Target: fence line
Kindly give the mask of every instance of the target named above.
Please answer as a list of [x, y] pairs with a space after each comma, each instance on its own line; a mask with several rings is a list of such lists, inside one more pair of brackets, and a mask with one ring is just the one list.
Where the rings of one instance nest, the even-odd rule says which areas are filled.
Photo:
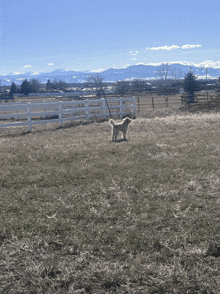
[[[99, 117], [104, 117], [105, 120], [109, 116], [111, 111], [111, 116], [120, 116], [122, 119], [125, 115], [132, 114], [135, 118], [136, 110], [136, 97], [121, 98], [107, 99], [104, 98], [95, 100], [74, 100], [66, 102], [61, 101], [57, 102], [20, 103], [4, 104], [0, 105], [0, 128], [4, 127], [21, 126], [28, 126], [30, 132], [32, 129], [32, 125], [38, 124], [59, 122], [61, 127], [64, 121], [86, 119], [89, 123], [90, 118]], [[1, 123], [1, 121], [6, 121], [6, 123]], [[131, 104], [126, 104], [131, 101]], [[13, 119], [17, 121], [12, 121]]]
[[208, 94], [208, 100], [205, 93], [195, 93], [195, 103], [189, 104], [187, 104], [187, 95], [177, 95], [173, 96], [165, 95], [160, 95], [150, 96], [152, 95], [144, 96], [137, 96], [137, 111], [138, 115], [144, 115], [149, 111], [154, 111], [159, 111], [171, 108], [182, 107], [189, 105], [188, 106], [194, 109], [214, 109], [214, 107], [219, 108], [220, 106], [220, 94], [218, 93], [214, 93]]
[[179, 106], [183, 105], [183, 104], [180, 98], [174, 98], [167, 96], [157, 96], [155, 97], [151, 96], [151, 97], [144, 98], [146, 97], [137, 97], [137, 107], [138, 113], [142, 112], [149, 109], [155, 110], [163, 108], [167, 108], [175, 106]]

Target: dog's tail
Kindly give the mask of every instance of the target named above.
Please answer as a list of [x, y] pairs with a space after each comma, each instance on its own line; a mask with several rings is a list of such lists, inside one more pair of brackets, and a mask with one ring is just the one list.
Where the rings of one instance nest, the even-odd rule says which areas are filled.
[[112, 118], [111, 120], [110, 118], [109, 123], [112, 124], [114, 127], [115, 125], [115, 123]]

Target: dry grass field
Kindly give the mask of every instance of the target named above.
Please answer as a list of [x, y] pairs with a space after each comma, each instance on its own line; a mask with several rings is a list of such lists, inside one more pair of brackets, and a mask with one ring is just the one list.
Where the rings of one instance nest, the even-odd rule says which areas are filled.
[[111, 128], [108, 122], [81, 125], [67, 124], [62, 128], [52, 125], [33, 127], [33, 133], [27, 133], [25, 129], [5, 129], [0, 131], [0, 223], [0, 293], [92, 293], [96, 294], [111, 293], [125, 294], [166, 293], [220, 293], [220, 171], [219, 167], [220, 149], [220, 115], [216, 113], [202, 114], [171, 115], [151, 118], [141, 117], [136, 119], [129, 125], [128, 141], [111, 142]]

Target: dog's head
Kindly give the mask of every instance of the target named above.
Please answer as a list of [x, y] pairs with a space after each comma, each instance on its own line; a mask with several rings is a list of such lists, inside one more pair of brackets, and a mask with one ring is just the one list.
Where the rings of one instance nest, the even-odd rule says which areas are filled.
[[124, 119], [124, 121], [127, 125], [133, 121], [127, 117]]

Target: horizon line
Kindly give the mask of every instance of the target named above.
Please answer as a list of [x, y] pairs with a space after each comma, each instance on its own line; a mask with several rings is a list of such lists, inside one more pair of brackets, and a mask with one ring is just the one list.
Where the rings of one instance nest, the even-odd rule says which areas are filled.
[[198, 63], [186, 61], [172, 61], [149, 63], [142, 63], [132, 64], [134, 65], [127, 64], [124, 66], [117, 68], [113, 66], [106, 69], [100, 68], [101, 69], [87, 70], [66, 69], [61, 68], [57, 68], [50, 71], [39, 71], [15, 72], [11, 72], [7, 74], [0, 74], [0, 76], [15, 75], [22, 75], [30, 73], [33, 76], [38, 76], [38, 75], [43, 73], [45, 74], [49, 74], [56, 71], [62, 71], [66, 72], [71, 71], [86, 73], [101, 73], [106, 71], [110, 69], [125, 69], [129, 67], [141, 65], [151, 66], [155, 66], [155, 67], [159, 66], [163, 64], [173, 65], [174, 64], [179, 64], [185, 66], [192, 66], [202, 68], [209, 68], [220, 69], [220, 61], [216, 61], [214, 62], [211, 60], [207, 60], [202, 62]]

